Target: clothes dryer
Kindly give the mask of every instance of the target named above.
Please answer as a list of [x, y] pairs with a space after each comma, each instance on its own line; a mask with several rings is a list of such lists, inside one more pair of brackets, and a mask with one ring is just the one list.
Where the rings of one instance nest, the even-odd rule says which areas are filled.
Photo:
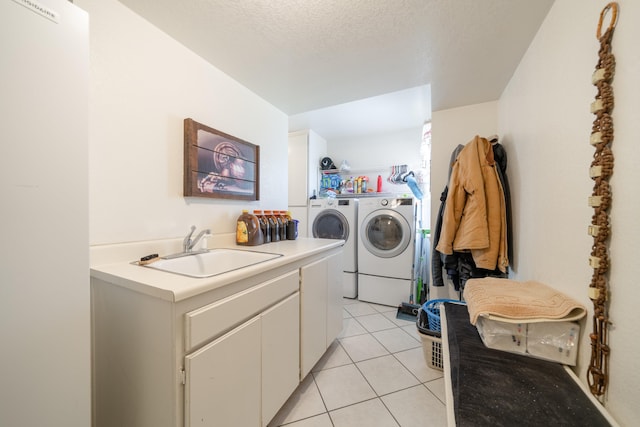
[[413, 284], [413, 267], [415, 252], [415, 241], [416, 201], [412, 198], [392, 198], [364, 198], [359, 201], [358, 218], [359, 229], [358, 242], [358, 299], [385, 305], [396, 306], [409, 301]]
[[324, 238], [345, 240], [343, 251], [344, 256], [343, 289], [343, 296], [349, 298], [356, 298], [358, 294], [357, 239], [357, 221], [358, 199], [336, 199], [328, 198], [326, 199], [313, 199], [309, 201], [309, 226], [308, 235], [317, 238]]

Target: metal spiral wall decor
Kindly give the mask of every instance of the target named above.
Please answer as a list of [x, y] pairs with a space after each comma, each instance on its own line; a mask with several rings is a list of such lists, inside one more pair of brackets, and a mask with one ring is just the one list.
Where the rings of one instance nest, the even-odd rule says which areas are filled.
[[[608, 245], [610, 234], [609, 214], [611, 203], [611, 192], [609, 180], [613, 172], [613, 154], [611, 148], [614, 135], [611, 115], [614, 105], [613, 89], [611, 85], [615, 69], [615, 58], [612, 52], [611, 42], [618, 15], [618, 6], [615, 1], [606, 5], [600, 15], [596, 35], [600, 45], [597, 64], [591, 80], [597, 89], [597, 94], [591, 106], [591, 112], [595, 115], [590, 140], [595, 149], [589, 175], [594, 182], [593, 192], [588, 204], [595, 210], [588, 231], [593, 238], [593, 243], [589, 260], [593, 273], [589, 289], [589, 297], [593, 303], [593, 330], [590, 335], [591, 347], [591, 356], [587, 376], [590, 392], [598, 398], [606, 393], [609, 377], [609, 358], [610, 352], [608, 332], [610, 323], [607, 302], [609, 294], [608, 275], [609, 268]], [[610, 24], [605, 33], [601, 34], [603, 18], [610, 11], [611, 14]]]

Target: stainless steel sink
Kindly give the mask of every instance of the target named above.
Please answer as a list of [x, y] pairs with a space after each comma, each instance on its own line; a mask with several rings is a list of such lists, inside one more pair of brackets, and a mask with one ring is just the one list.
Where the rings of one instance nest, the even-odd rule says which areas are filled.
[[146, 265], [146, 267], [191, 277], [200, 278], [210, 277], [250, 266], [277, 258], [282, 256], [282, 254], [253, 251], [246, 250], [224, 249], [214, 249], [204, 253], [191, 254], [167, 259], [161, 259]]

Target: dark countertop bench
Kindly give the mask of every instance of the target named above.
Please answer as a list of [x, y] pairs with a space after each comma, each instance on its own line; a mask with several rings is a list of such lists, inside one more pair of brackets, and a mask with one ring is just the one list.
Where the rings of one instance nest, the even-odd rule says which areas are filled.
[[614, 420], [606, 413], [599, 403], [578, 384], [576, 376], [566, 367], [561, 364], [488, 348], [483, 343], [475, 327], [470, 323], [467, 306], [458, 304], [445, 304], [443, 312], [443, 350], [449, 424], [462, 427], [471, 426], [591, 426], [595, 427], [616, 425]]

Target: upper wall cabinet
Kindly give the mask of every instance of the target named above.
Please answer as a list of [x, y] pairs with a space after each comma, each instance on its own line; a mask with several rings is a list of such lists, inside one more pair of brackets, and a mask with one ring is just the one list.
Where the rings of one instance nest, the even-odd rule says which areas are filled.
[[288, 206], [306, 207], [310, 197], [318, 193], [319, 177], [319, 165], [322, 158], [327, 156], [327, 141], [311, 130], [289, 133], [288, 152]]

